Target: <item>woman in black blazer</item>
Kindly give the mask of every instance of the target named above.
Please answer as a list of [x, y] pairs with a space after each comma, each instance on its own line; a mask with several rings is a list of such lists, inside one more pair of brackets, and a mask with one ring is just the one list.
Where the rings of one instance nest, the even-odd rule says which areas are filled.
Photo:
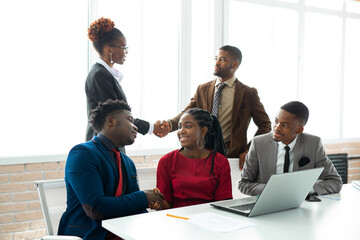
[[[125, 60], [127, 52], [128, 54], [126, 39], [122, 32], [118, 29], [114, 27], [114, 22], [107, 18], [101, 18], [91, 24], [88, 30], [88, 37], [92, 42], [93, 46], [99, 55], [99, 59], [96, 64], [93, 65], [91, 70], [88, 74], [86, 81], [85, 88], [87, 100], [87, 108], [88, 122], [86, 136], [86, 141], [91, 140], [96, 133], [93, 130], [89, 121], [91, 110], [97, 107], [99, 102], [103, 102], [109, 99], [117, 99], [127, 101], [125, 94], [122, 89], [121, 85], [119, 84], [122, 78], [122, 74], [112, 66], [116, 63], [122, 65]], [[150, 126], [149, 122], [139, 119], [135, 119], [134, 123], [137, 127], [139, 133], [144, 134], [151, 132], [159, 126], [160, 129], [158, 121], [154, 126]], [[120, 150], [124, 152], [124, 148]]]

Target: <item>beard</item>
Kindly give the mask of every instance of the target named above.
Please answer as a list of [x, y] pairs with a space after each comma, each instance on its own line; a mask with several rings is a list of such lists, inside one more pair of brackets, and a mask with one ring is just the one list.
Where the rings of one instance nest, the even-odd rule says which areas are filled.
[[229, 76], [231, 74], [231, 70], [232, 68], [230, 67], [225, 69], [221, 69], [218, 71], [214, 71], [213, 75], [221, 78], [225, 78]]

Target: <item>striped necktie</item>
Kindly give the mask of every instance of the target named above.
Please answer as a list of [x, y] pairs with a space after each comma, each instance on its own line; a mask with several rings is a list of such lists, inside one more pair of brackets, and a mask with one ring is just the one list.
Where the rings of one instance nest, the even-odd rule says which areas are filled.
[[218, 83], [217, 92], [216, 90], [215, 95], [213, 101], [212, 113], [211, 113], [212, 115], [217, 117], [218, 116], [219, 106], [220, 108], [220, 103], [222, 95], [222, 91], [226, 84], [224, 83], [220, 83], [219, 85]]

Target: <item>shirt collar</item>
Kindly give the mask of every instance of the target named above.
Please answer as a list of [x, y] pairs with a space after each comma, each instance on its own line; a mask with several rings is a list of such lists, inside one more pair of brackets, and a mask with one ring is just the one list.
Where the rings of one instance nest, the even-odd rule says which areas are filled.
[[98, 63], [105, 67], [113, 76], [118, 82], [120, 84], [123, 78], [123, 74], [121, 72], [114, 68], [111, 68], [111, 67], [107, 65], [107, 63], [100, 58], [97, 60], [97, 64]]
[[[228, 87], [232, 87], [234, 85], [236, 78], [234, 75], [233, 77], [229, 79], [224, 82]], [[216, 81], [215, 86], [218, 86], [221, 82], [222, 84], [222, 82], [219, 77], [216, 77]]]
[[293, 150], [294, 147], [296, 143], [298, 136], [298, 134], [295, 138], [290, 144], [286, 145], [284, 143], [280, 142], [278, 142], [280, 150], [281, 148], [282, 150], [285, 146], [289, 146], [290, 147], [290, 151]]
[[109, 139], [105, 136], [101, 134], [98, 134], [97, 136], [98, 138], [101, 142], [108, 150], [113, 150], [111, 149], [116, 148], [115, 144]]

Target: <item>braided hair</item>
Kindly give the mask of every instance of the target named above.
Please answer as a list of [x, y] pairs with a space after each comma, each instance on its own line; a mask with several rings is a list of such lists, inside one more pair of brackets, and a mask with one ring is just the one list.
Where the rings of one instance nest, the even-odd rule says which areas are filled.
[[[216, 181], [218, 181], [215, 176], [213, 171], [214, 165], [214, 161], [216, 153], [218, 152], [225, 156], [226, 154], [226, 150], [221, 127], [219, 122], [217, 118], [213, 116], [207, 111], [197, 108], [193, 108], [184, 112], [193, 116], [198, 123], [200, 127], [207, 127], [207, 132], [204, 138], [204, 147], [208, 149], [212, 150], [213, 154], [212, 154], [210, 174], [213, 176]], [[206, 160], [204, 163], [205, 164]]]

